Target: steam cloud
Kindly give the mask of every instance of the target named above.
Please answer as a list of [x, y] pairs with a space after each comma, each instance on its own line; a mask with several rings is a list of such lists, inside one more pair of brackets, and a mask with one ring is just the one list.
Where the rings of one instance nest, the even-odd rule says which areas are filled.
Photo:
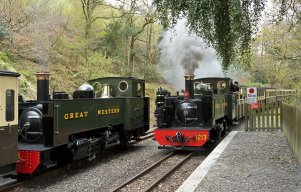
[[224, 76], [219, 60], [214, 49], [207, 47], [203, 40], [199, 37], [192, 33], [189, 33], [185, 25], [186, 20], [180, 20], [175, 27], [175, 28], [165, 32], [163, 37], [159, 45], [161, 53], [160, 61], [159, 66], [160, 71], [164, 70], [164, 76], [168, 82], [172, 84], [176, 88], [181, 90], [184, 86], [184, 80], [183, 76], [186, 74], [195, 74], [196, 78], [207, 77], [218, 77]]

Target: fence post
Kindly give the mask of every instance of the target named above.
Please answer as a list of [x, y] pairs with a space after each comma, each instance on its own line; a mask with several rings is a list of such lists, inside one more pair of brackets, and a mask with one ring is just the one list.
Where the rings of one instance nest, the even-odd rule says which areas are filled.
[[283, 133], [283, 125], [284, 127], [283, 122], [284, 115], [283, 112], [283, 104], [284, 103], [280, 102], [280, 129]]
[[246, 102], [244, 105], [244, 109], [242, 110], [244, 110], [245, 120], [245, 131], [246, 131], [250, 130], [248, 128], [248, 124], [249, 116], [248, 118], [249, 113], [248, 115], [248, 110], [246, 106], [247, 106]]

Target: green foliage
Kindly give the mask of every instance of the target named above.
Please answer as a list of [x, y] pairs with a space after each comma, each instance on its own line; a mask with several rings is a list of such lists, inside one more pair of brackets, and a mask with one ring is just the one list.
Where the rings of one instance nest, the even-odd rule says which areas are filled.
[[267, 85], [259, 82], [243, 82], [245, 83], [241, 84], [242, 86], [253, 87], [269, 87]]
[[165, 26], [176, 24], [177, 19], [186, 17], [190, 30], [194, 32], [205, 39], [208, 45], [213, 46], [223, 60], [222, 63], [223, 69], [227, 69], [236, 59], [241, 59], [249, 55], [251, 38], [252, 33], [256, 31], [256, 24], [259, 19], [264, 6], [265, 0], [189, 0], [155, 0]]
[[7, 52], [1, 51], [0, 52], [0, 61], [5, 62], [10, 62], [9, 54]]
[[34, 71], [26, 70], [22, 70], [21, 72], [24, 77], [26, 80], [26, 81], [35, 82], [36, 80], [35, 74]]
[[7, 52], [1, 51], [0, 52], [0, 70], [10, 70], [14, 71], [13, 66], [12, 68], [10, 58], [9, 54], [5, 53]]
[[20, 88], [22, 92], [23, 92], [27, 93], [29, 85], [28, 86], [28, 81], [24, 79], [21, 79], [19, 85]]
[[144, 67], [137, 68], [140, 69], [136, 72], [138, 72], [138, 74], [134, 74], [137, 76], [146, 80], [146, 81], [157, 82], [162, 82], [163, 80], [161, 75], [158, 71], [157, 67], [154, 65], [147, 65]]
[[82, 65], [80, 70], [81, 72], [85, 77], [84, 79], [87, 80], [102, 77], [112, 76], [116, 76], [115, 73], [119, 71], [115, 69], [111, 59], [109, 58], [108, 58], [100, 52], [94, 52], [89, 55], [88, 62], [86, 65]]
[[299, 81], [301, 83], [301, 79], [300, 75], [301, 71], [300, 64], [301, 60], [300, 56], [301, 32], [301, 27], [299, 26], [294, 27], [293, 30], [289, 31], [290, 26], [288, 25], [282, 24], [278, 26], [274, 25], [268, 26], [263, 29], [260, 35], [259, 34], [253, 44], [253, 50], [252, 62], [250, 68], [252, 75], [258, 81], [269, 84], [271, 86], [275, 86], [289, 88], [295, 88]]
[[124, 30], [122, 24], [120, 20], [114, 20], [114, 21], [108, 24], [105, 30], [105, 35], [96, 43], [96, 47], [97, 51], [99, 49], [105, 51], [108, 56], [114, 57], [122, 55], [122, 49], [124, 46], [123, 39], [125, 35], [124, 34]]
[[297, 89], [299, 90], [296, 90], [296, 94], [291, 95], [285, 98], [284, 102], [287, 104], [300, 108], [301, 108], [301, 91], [300, 91], [301, 89]]

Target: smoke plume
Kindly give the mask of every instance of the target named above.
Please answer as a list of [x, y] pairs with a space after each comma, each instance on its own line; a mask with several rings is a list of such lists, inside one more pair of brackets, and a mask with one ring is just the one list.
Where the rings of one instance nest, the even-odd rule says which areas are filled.
[[189, 33], [185, 25], [185, 20], [180, 20], [174, 28], [167, 31], [163, 34], [163, 38], [159, 44], [161, 54], [159, 67], [160, 71], [164, 71], [164, 76], [168, 82], [172, 84], [176, 88], [181, 90], [184, 86], [184, 80], [183, 76], [186, 74], [195, 74], [195, 78], [224, 76], [222, 70], [222, 69], [215, 50], [207, 46], [201, 38], [192, 33]]

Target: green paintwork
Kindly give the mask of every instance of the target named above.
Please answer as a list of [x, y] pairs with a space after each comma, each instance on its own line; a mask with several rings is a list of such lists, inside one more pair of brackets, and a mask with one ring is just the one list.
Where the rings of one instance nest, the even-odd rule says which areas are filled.
[[228, 107], [227, 105], [226, 110], [228, 114], [228, 121], [232, 121], [233, 120], [237, 117], [237, 113], [236, 109], [237, 107], [237, 103], [238, 95], [236, 94], [229, 94], [227, 95], [227, 99]]
[[[102, 92], [96, 93], [97, 98], [85, 99], [63, 100], [53, 100], [53, 146], [65, 144], [69, 142], [69, 136], [78, 133], [98, 129], [102, 132], [104, 132], [108, 126], [117, 127], [120, 132], [129, 131], [140, 128], [149, 127], [149, 117], [145, 119], [145, 115], [149, 115], [149, 98], [143, 96], [145, 95], [144, 87], [144, 80], [142, 80], [131, 78], [126, 78], [113, 77], [109, 78], [102, 78], [89, 81], [92, 86], [95, 82], [99, 82], [102, 85], [109, 84], [112, 90], [112, 98], [99, 98]], [[123, 92], [118, 89], [120, 82], [126, 82], [128, 86], [127, 90]], [[140, 90], [139, 92], [137, 89], [139, 84]]]
[[[232, 79], [225, 77], [226, 78], [220, 77], [209, 77], [205, 78], [199, 78], [194, 80], [194, 86], [198, 85], [200, 82], [209, 86], [213, 93], [212, 98], [212, 121], [212, 125], [216, 124], [217, 121], [221, 122], [226, 116], [229, 120], [235, 118], [235, 97], [237, 100], [237, 96], [232, 93], [231, 90]], [[195, 89], [195, 97], [200, 97], [198, 96], [202, 93], [196, 89]]]
[[[104, 87], [102, 86], [106, 84], [110, 85], [111, 89], [111, 93], [113, 97], [144, 97], [145, 95], [145, 81], [140, 79], [132, 78], [112, 77], [106, 77], [108, 78], [104, 78], [94, 79], [87, 82], [94, 87], [95, 90], [97, 84], [99, 83], [101, 86], [102, 89]], [[128, 86], [126, 90], [122, 90], [120, 86], [122, 82], [125, 82]], [[95, 95], [97, 96], [95, 97], [100, 97], [102, 93], [102, 90], [97, 90]], [[141, 88], [141, 89], [138, 88], [142, 87]]]
[[228, 104], [226, 100], [225, 95], [213, 95], [213, 106], [212, 106], [214, 110], [213, 113], [213, 119], [215, 120], [220, 119], [225, 117], [223, 116], [226, 116], [228, 112], [227, 109], [226, 105]]

